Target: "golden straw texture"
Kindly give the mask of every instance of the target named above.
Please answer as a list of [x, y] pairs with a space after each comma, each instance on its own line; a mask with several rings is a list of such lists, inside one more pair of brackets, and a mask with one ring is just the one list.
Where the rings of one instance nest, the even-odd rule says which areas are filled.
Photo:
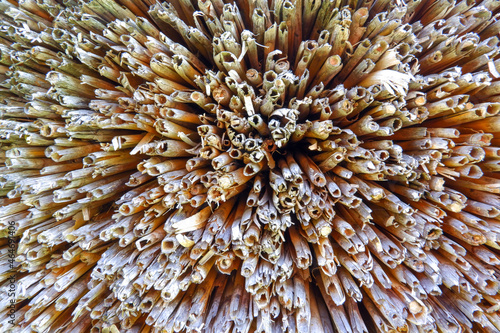
[[0, 332], [136, 332], [330, 332], [442, 332], [500, 332], [500, 0], [166, 0], [0, 0], [0, 301]]

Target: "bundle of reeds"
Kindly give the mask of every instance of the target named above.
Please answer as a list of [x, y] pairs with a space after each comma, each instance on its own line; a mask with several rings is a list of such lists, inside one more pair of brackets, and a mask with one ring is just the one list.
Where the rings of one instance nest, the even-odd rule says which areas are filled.
[[0, 237], [0, 332], [499, 332], [500, 326], [500, 58], [499, 54], [500, 2], [493, 0], [359, 0], [306, 1], [302, 0], [172, 0], [164, 3], [151, 0], [0, 0]]

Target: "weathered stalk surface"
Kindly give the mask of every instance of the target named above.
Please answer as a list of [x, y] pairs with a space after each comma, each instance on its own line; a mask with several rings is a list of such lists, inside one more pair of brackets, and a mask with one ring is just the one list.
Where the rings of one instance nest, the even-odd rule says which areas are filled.
[[0, 238], [0, 332], [500, 332], [500, 5], [499, 1], [275, 0], [174, 0], [163, 2], [148, 0], [0, 0]]

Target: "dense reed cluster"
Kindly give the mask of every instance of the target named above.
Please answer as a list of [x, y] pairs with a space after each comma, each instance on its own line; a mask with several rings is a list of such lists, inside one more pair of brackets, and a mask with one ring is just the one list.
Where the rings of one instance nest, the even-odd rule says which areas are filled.
[[0, 328], [2, 332], [293, 332], [496, 332], [500, 331], [500, 2], [492, 0], [422, 0], [399, 1], [377, 0], [234, 0], [175, 0], [164, 2], [149, 0], [0, 0], [0, 237]]

